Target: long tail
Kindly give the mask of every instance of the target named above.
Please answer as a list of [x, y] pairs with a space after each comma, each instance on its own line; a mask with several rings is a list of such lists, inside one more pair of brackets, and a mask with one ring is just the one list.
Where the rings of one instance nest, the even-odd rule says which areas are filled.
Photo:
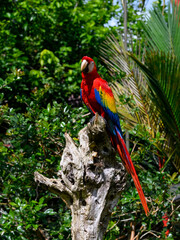
[[115, 126], [116, 134], [117, 137], [115, 141], [116, 141], [116, 144], [117, 150], [121, 158], [123, 163], [127, 170], [131, 175], [133, 179], [141, 201], [146, 215], [148, 215], [149, 211], [145, 197], [141, 186], [135, 169], [129, 153], [127, 149], [124, 141], [121, 134], [120, 130]]

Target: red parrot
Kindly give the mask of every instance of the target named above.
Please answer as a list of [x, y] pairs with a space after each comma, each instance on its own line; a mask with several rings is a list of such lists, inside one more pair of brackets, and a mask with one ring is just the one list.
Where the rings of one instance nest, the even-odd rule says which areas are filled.
[[82, 58], [81, 69], [82, 74], [81, 91], [81, 97], [84, 102], [91, 112], [94, 114], [98, 113], [100, 115], [106, 120], [108, 132], [113, 146], [117, 151], [127, 171], [131, 174], [138, 192], [141, 201], [145, 211], [146, 215], [148, 215], [149, 211], [144, 194], [142, 189], [137, 175], [129, 153], [127, 149], [124, 141], [122, 135], [118, 114], [116, 109], [115, 100], [111, 89], [108, 85], [107, 81], [103, 80], [100, 76], [97, 71], [96, 65], [93, 59], [89, 57], [85, 56]]

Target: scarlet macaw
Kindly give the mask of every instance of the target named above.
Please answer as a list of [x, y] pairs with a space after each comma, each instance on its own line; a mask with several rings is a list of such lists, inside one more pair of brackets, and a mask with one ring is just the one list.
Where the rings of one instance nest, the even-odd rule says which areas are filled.
[[124, 165], [127, 170], [132, 176], [140, 198], [146, 214], [147, 215], [149, 211], [144, 194], [142, 189], [137, 175], [129, 153], [127, 149], [124, 141], [122, 135], [118, 114], [116, 109], [115, 100], [111, 89], [108, 85], [107, 81], [103, 80], [100, 76], [97, 71], [96, 65], [93, 59], [89, 57], [85, 56], [82, 58], [81, 69], [82, 74], [81, 91], [81, 97], [84, 102], [91, 112], [94, 114], [98, 113], [100, 115], [105, 119], [107, 123], [107, 127], [111, 140], [112, 144], [116, 149], [120, 156]]

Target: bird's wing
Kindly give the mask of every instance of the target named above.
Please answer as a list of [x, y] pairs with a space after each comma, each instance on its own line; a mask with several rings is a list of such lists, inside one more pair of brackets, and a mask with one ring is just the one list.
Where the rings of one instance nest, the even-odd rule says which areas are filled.
[[95, 95], [96, 101], [100, 104], [104, 111], [108, 116], [110, 119], [120, 130], [121, 132], [120, 122], [119, 124], [119, 119], [115, 103], [115, 101], [113, 93], [111, 89], [108, 85], [108, 83], [104, 80], [100, 78], [98, 78], [94, 80], [94, 85], [93, 83]]
[[110, 119], [113, 122], [114, 126], [113, 125], [114, 130], [110, 127], [111, 123], [109, 126], [111, 129], [111, 133], [115, 134], [115, 138], [111, 137], [114, 141], [118, 152], [127, 170], [132, 176], [143, 206], [146, 214], [147, 215], [149, 211], [144, 194], [137, 175], [132, 161], [129, 153], [127, 149], [124, 141], [122, 136], [122, 132], [120, 126], [119, 119], [116, 108], [115, 104], [115, 100], [111, 89], [108, 85], [104, 80], [99, 80], [94, 83], [95, 95], [96, 101], [101, 105], [103, 109]]

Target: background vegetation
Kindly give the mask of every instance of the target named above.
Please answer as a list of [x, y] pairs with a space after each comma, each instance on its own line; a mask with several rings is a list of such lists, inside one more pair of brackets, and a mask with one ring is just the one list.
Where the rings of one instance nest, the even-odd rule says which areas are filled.
[[[93, 57], [97, 64], [102, 77], [109, 81], [120, 79], [127, 74], [122, 71], [116, 71], [110, 76], [104, 62], [100, 58], [100, 48], [102, 44], [113, 31], [117, 37], [117, 32], [123, 36], [123, 8], [121, 3], [113, 4], [113, 0], [92, 0], [86, 1], [68, 0], [64, 1], [58, 0], [49, 1], [45, 0], [9, 0], [0, 2], [0, 139], [0, 186], [1, 190], [0, 201], [1, 216], [0, 221], [0, 239], [71, 239], [70, 227], [71, 221], [70, 213], [61, 199], [45, 191], [35, 184], [33, 175], [35, 171], [43, 172], [47, 177], [56, 177], [64, 145], [64, 133], [69, 132], [78, 144], [77, 136], [78, 132], [90, 118], [87, 114], [87, 109], [82, 105], [79, 95], [79, 91], [81, 79], [80, 68], [80, 60], [85, 55]], [[140, 178], [151, 212], [151, 217], [146, 217], [144, 213], [132, 181], [130, 177], [128, 182], [129, 186], [123, 195], [114, 211], [106, 234], [105, 239], [127, 239], [132, 233], [132, 227], [135, 226], [136, 239], [152, 239], [165, 238], [167, 229], [171, 230], [166, 239], [178, 239], [178, 219], [177, 206], [172, 204], [175, 193], [169, 190], [171, 185], [178, 183], [178, 169], [174, 167], [173, 162], [156, 143], [165, 143], [165, 137], [157, 132], [153, 137], [150, 133], [148, 124], [136, 122], [129, 128], [125, 120], [120, 120], [124, 130], [130, 129], [130, 151]], [[140, 22], [144, 17], [142, 9], [135, 0], [130, 0], [128, 4], [128, 49], [140, 56], [145, 42], [145, 37]], [[132, 113], [138, 112], [139, 108], [131, 95], [124, 92], [117, 96], [118, 108], [122, 107], [127, 103]], [[159, 171], [159, 159], [167, 158], [165, 168]], [[163, 228], [163, 217], [166, 212], [169, 219], [167, 228]], [[113, 16], [116, 20], [117, 27], [110, 27], [109, 22]], [[164, 12], [166, 18], [167, 9], [165, 7]], [[157, 4], [161, 6], [161, 0]]]

